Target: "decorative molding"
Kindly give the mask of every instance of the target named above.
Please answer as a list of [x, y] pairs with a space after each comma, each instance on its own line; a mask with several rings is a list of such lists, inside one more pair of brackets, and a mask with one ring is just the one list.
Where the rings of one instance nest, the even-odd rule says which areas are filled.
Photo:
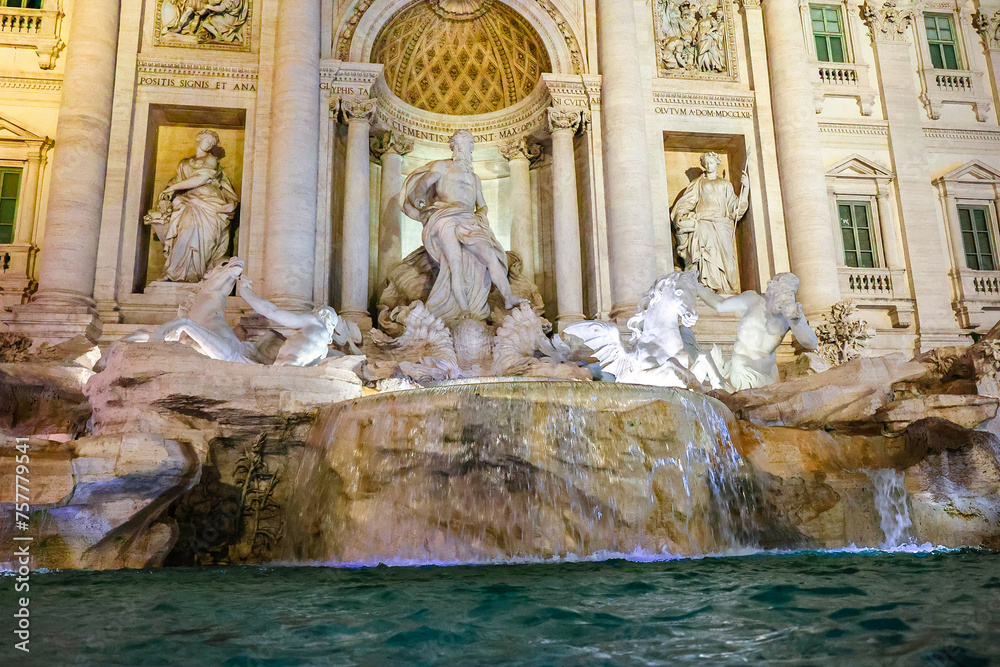
[[924, 137], [931, 140], [938, 140], [947, 142], [964, 141], [980, 144], [982, 142], [1000, 142], [1000, 131], [992, 130], [951, 129], [929, 128], [923, 128]]
[[551, 134], [562, 130], [571, 130], [574, 134], [586, 132], [589, 128], [590, 124], [590, 116], [589, 112], [576, 109], [568, 109], [552, 107], [547, 110], [548, 129]]
[[1000, 11], [995, 12], [992, 17], [980, 11], [973, 15], [973, 25], [975, 29], [981, 36], [987, 49], [1000, 49]]
[[504, 159], [511, 161], [518, 159], [524, 159], [530, 161], [534, 161], [541, 155], [541, 146], [536, 142], [526, 137], [519, 137], [502, 143], [498, 147], [499, 152]]
[[666, 0], [652, 3], [658, 73], [660, 77], [738, 82], [738, 67], [732, 3], [713, 0]]
[[908, 42], [907, 32], [916, 18], [912, 5], [900, 10], [897, 6], [897, 0], [886, 0], [879, 6], [874, 6], [870, 0], [861, 7], [861, 17], [869, 27], [873, 41]]
[[15, 7], [0, 7], [0, 46], [35, 50], [41, 70], [49, 70], [54, 68], [59, 54], [66, 46], [60, 37], [61, 22], [64, 17], [61, 0], [54, 2], [56, 9], [35, 9]]
[[414, 142], [412, 138], [390, 130], [375, 131], [370, 138], [370, 151], [373, 157], [377, 160], [381, 160], [385, 155], [392, 154], [396, 154], [403, 156], [411, 152], [414, 148]]
[[344, 98], [339, 101], [340, 114], [339, 118], [341, 123], [349, 123], [355, 121], [361, 121], [371, 124], [375, 118], [378, 106], [377, 101], [371, 98], [365, 99], [358, 99]]
[[885, 122], [877, 124], [873, 123], [853, 123], [819, 122], [819, 129], [821, 133], [844, 135], [857, 135], [881, 137], [888, 137], [888, 123]]
[[57, 93], [61, 92], [62, 86], [62, 77], [45, 78], [37, 77], [27, 77], [8, 75], [0, 75], [0, 89], [13, 90], [19, 90], [37, 92], [52, 92]]
[[543, 81], [552, 99], [552, 104], [557, 107], [575, 107], [596, 110], [601, 107], [601, 99], [602, 77], [598, 75], [583, 75], [579, 76], [548, 74], [543, 74]]
[[138, 72], [142, 74], [236, 79], [254, 81], [258, 80], [258, 68], [254, 66], [222, 66], [188, 62], [138, 59]]
[[709, 108], [754, 109], [755, 103], [755, 96], [751, 94], [736, 93], [716, 95], [700, 93], [684, 93], [672, 91], [657, 91], [653, 90], [653, 101], [657, 104], [664, 104], [697, 106]]
[[[253, 0], [221, 0], [214, 4], [210, 2], [199, 5], [189, 3], [185, 0], [158, 0], [153, 28], [153, 44], [157, 46], [249, 52], [251, 47]], [[215, 7], [219, 7], [218, 11], [211, 11]]]

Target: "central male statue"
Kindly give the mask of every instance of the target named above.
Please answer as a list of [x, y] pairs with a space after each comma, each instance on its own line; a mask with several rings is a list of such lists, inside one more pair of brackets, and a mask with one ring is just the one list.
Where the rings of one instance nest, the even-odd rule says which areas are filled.
[[422, 240], [429, 257], [439, 268], [439, 273], [425, 306], [448, 325], [465, 318], [485, 319], [489, 313], [487, 302], [492, 285], [496, 285], [508, 310], [517, 307], [523, 300], [514, 296], [508, 279], [507, 255], [490, 228], [480, 178], [474, 173], [472, 161], [474, 142], [472, 134], [463, 130], [455, 133], [449, 142], [454, 158], [431, 162], [411, 174], [406, 180], [403, 190], [403, 209], [407, 215], [423, 224]]

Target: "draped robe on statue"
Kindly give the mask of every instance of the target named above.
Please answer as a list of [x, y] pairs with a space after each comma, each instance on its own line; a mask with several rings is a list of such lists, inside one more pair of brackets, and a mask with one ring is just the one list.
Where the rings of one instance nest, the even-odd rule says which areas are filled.
[[[476, 211], [464, 204], [437, 200], [436, 186], [424, 186], [422, 178], [430, 169], [431, 165], [427, 165], [412, 173], [405, 182], [403, 192], [405, 201], [420, 213], [419, 221], [423, 224], [422, 240], [426, 251], [431, 259], [440, 269], [425, 306], [448, 325], [463, 318], [484, 319], [490, 314], [487, 302], [493, 284], [486, 264], [469, 249], [474, 247], [482, 255], [493, 252], [506, 270], [508, 265], [505, 251], [491, 230], [485, 213]], [[462, 247], [461, 266], [452, 266], [445, 254], [441, 238], [453, 234]], [[455, 296], [452, 275], [455, 271], [460, 274], [468, 310], [463, 310]]]
[[695, 268], [702, 283], [714, 291], [724, 294], [734, 294], [739, 292], [738, 268], [735, 251], [735, 230], [737, 221], [745, 214], [747, 206], [736, 194], [730, 182], [721, 178], [710, 179], [702, 175], [688, 186], [677, 201], [672, 213], [677, 239], [677, 252], [687, 268]]
[[179, 163], [176, 176], [170, 183], [179, 183], [192, 177], [201, 175], [210, 179], [206, 184], [192, 189], [174, 193], [172, 200], [172, 210], [169, 223], [164, 234], [160, 234], [166, 258], [163, 278], [176, 282], [199, 282], [206, 272], [221, 262], [225, 256], [229, 242], [229, 225], [239, 200], [232, 184], [219, 165], [210, 166], [211, 162], [205, 158], [192, 157], [184, 159]]

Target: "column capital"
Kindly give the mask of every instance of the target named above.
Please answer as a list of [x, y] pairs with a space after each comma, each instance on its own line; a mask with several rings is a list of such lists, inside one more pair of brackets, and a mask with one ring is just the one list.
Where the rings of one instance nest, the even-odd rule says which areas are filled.
[[987, 49], [994, 50], [1000, 49], [1000, 11], [995, 12], [992, 17], [980, 11], [973, 16], [973, 24], [976, 31], [980, 34]]
[[523, 159], [533, 161], [539, 157], [541, 153], [541, 146], [536, 142], [526, 137], [519, 137], [507, 141], [503, 143], [498, 147], [501, 155], [508, 161], [512, 161], [518, 159]]
[[364, 98], [358, 99], [342, 98], [340, 101], [341, 123], [347, 123], [358, 121], [371, 124], [374, 119], [377, 108], [377, 101], [372, 98]]
[[908, 31], [915, 19], [915, 12], [912, 4], [908, 3], [903, 7], [899, 9], [897, 0], [886, 0], [881, 3], [872, 0], [868, 0], [861, 8], [861, 17], [868, 26], [873, 42], [900, 42], [905, 43], [909, 41]]
[[384, 156], [394, 154], [402, 156], [412, 152], [414, 145], [414, 141], [411, 137], [389, 130], [382, 131], [373, 133], [370, 139], [370, 151], [372, 156], [378, 160], [382, 160]]
[[739, 0], [740, 5], [745, 9], [760, 9], [762, 0]]
[[575, 133], [584, 133], [589, 130], [591, 121], [591, 116], [589, 112], [572, 109], [564, 109], [556, 107], [550, 107], [547, 111], [548, 124], [550, 133], [554, 133], [561, 130], [571, 130]]

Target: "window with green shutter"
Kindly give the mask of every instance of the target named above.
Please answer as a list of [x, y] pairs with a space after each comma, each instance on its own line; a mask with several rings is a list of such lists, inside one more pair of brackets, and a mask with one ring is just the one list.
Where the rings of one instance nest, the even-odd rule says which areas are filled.
[[21, 169], [0, 169], [0, 243], [4, 244], [13, 242], [16, 221], [21, 174]]
[[989, 208], [982, 206], [959, 206], [958, 208], [962, 238], [968, 269], [991, 271], [996, 270], [996, 263], [992, 235], [990, 229], [990, 219]]
[[810, 5], [810, 12], [813, 34], [816, 46], [817, 57], [819, 61], [842, 63], [846, 62], [845, 38], [840, 7], [831, 5], [815, 5]]
[[42, 7], [42, 0], [0, 0], [3, 7], [41, 9]]
[[877, 267], [877, 262], [870, 203], [861, 201], [838, 201], [839, 218], [845, 256], [846, 265], [853, 268], [873, 268]]
[[958, 45], [952, 16], [948, 14], [924, 13], [927, 39], [934, 69], [949, 69], [954, 70], [961, 69], [960, 60], [958, 56]]

